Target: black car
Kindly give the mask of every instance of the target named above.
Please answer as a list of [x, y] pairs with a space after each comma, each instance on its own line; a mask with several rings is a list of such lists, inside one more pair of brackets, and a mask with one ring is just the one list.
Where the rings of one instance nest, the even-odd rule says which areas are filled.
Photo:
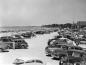
[[21, 36], [23, 36], [25, 38], [30, 38], [35, 36], [35, 34], [31, 32], [25, 32], [27, 33], [22, 33]]
[[36, 31], [35, 34], [45, 34], [45, 31], [43, 31], [39, 30], [41, 31]]

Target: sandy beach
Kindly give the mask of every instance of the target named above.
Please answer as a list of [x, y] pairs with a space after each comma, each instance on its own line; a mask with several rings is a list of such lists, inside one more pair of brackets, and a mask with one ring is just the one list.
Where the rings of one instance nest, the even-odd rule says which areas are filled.
[[[25, 39], [25, 40], [28, 44], [29, 45], [28, 49], [19, 49], [9, 50], [9, 52], [4, 53], [0, 53], [0, 65], [15, 65], [13, 63], [16, 58], [25, 57], [30, 58], [37, 57], [35, 58], [40, 58], [43, 62], [44, 64], [49, 65], [58, 65], [58, 62], [60, 62], [56, 60], [52, 60], [49, 56], [48, 58], [45, 53], [45, 48], [47, 45], [48, 40], [51, 38], [52, 38], [57, 35], [57, 32], [53, 32], [55, 33], [41, 35], [37, 35], [37, 36], [30, 39]], [[34, 64], [29, 64], [32, 65]], [[36, 64], [35, 63], [35, 65], [36, 65]], [[43, 64], [42, 63], [42, 65], [43, 65]]]

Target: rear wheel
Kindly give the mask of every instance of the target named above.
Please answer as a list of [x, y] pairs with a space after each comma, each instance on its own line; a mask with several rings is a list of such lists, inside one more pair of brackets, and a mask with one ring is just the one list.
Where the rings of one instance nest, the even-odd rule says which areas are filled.
[[62, 63], [60, 60], [59, 65], [63, 65], [63, 61]]
[[20, 47], [23, 49], [25, 49], [25, 46], [23, 45]]
[[80, 65], [80, 63], [76, 63], [76, 65]]
[[65, 57], [61, 57], [60, 60], [60, 64], [63, 65], [67, 65], [67, 63], [65, 59]]

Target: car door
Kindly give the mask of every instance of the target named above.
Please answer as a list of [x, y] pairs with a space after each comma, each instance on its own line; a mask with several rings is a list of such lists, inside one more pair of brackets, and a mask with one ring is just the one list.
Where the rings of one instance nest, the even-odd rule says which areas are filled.
[[56, 49], [55, 53], [58, 55], [66, 55], [67, 53], [67, 47], [63, 45], [59, 48], [57, 49]]

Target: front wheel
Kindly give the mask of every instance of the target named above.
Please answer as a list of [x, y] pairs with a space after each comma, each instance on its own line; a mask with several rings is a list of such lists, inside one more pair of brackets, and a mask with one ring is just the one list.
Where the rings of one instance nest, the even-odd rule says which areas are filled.
[[80, 65], [80, 63], [76, 63], [76, 65]]
[[63, 65], [63, 61], [62, 63], [60, 60], [59, 65]]

